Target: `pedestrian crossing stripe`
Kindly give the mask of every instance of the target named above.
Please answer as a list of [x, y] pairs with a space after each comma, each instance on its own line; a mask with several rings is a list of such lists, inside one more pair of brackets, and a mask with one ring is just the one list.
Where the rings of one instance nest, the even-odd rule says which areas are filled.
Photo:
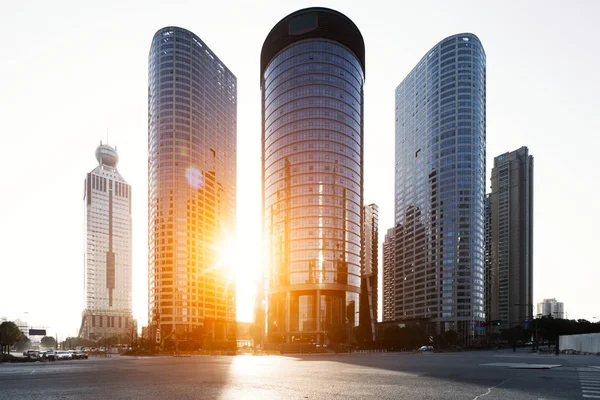
[[596, 372], [592, 369], [583, 368], [579, 368], [579, 379], [583, 398], [600, 399], [600, 373]]

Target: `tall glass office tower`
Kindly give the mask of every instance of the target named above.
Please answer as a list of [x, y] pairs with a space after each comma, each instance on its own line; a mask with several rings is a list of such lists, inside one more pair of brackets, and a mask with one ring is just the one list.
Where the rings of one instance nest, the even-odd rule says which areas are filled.
[[148, 110], [148, 138], [149, 292], [148, 317], [154, 333], [159, 328], [164, 339], [173, 333], [191, 331], [201, 326], [206, 334], [217, 340], [235, 338], [235, 278], [221, 260], [228, 237], [233, 237], [235, 230], [236, 183], [236, 78], [199, 37], [187, 30], [175, 27], [166, 27], [158, 31], [153, 37], [149, 55]]
[[478, 38], [474, 34], [465, 33], [446, 38], [431, 49], [396, 89], [396, 118], [395, 247], [395, 319], [428, 319], [438, 331], [455, 330], [463, 341], [468, 341], [479, 331], [477, 322], [485, 320], [484, 289], [484, 208], [486, 145], [486, 79], [485, 52]]
[[281, 20], [267, 36], [261, 52], [262, 128], [264, 240], [266, 260], [265, 285], [267, 304], [265, 323], [268, 341], [292, 343], [300, 341], [314, 343], [340, 342], [351, 341], [352, 330], [358, 323], [361, 270], [361, 228], [363, 201], [363, 87], [365, 75], [364, 43], [360, 32], [353, 22], [339, 12], [323, 8], [308, 8], [292, 13]]

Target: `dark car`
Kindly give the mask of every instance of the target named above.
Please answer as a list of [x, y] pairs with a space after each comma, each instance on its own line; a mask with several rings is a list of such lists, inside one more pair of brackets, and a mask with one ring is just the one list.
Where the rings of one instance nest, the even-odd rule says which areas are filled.
[[23, 353], [26, 358], [33, 360], [42, 360], [43, 356], [43, 352], [36, 350], [30, 350]]
[[73, 351], [72, 354], [72, 358], [75, 359], [88, 359], [88, 354], [83, 351], [79, 350], [80, 351]]

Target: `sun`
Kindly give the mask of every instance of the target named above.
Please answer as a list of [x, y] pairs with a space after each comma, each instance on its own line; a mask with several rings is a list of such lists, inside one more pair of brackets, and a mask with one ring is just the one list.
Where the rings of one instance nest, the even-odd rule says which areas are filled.
[[233, 235], [225, 233], [219, 242], [218, 246], [215, 246], [217, 261], [215, 267], [221, 270], [227, 278], [228, 282], [235, 284], [237, 295], [236, 301], [237, 307], [237, 320], [251, 322], [253, 318], [254, 301], [256, 293], [256, 286], [260, 276], [260, 253], [262, 242], [260, 236], [245, 236], [243, 240], [239, 240]]

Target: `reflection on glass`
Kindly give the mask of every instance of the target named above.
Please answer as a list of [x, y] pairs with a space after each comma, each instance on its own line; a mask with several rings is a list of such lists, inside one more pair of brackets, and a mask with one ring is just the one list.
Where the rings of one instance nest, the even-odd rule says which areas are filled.
[[[264, 237], [266, 265], [265, 286], [268, 294], [266, 327], [268, 341], [290, 343], [297, 341], [320, 343], [351, 341], [351, 327], [358, 323], [358, 298], [360, 290], [361, 261], [363, 100], [364, 68], [356, 54], [342, 43], [326, 38], [302, 38], [282, 48], [266, 63], [261, 77], [263, 94], [264, 218]], [[347, 18], [343, 23], [357, 31]], [[361, 40], [355, 47], [364, 46]]]

